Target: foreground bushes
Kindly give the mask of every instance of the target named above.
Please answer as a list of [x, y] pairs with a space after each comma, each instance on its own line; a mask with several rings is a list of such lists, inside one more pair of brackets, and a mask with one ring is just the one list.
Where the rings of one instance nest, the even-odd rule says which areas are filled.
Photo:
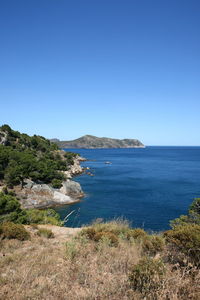
[[6, 222], [0, 225], [0, 232], [1, 238], [12, 239], [17, 239], [22, 241], [30, 239], [30, 235], [26, 230], [23, 225], [19, 224], [15, 224], [11, 222]]
[[[44, 230], [43, 226], [33, 225], [29, 227], [33, 235], [28, 247], [23, 248], [23, 244], [15, 241], [2, 241], [0, 245], [1, 252], [6, 254], [0, 261], [0, 266], [4, 268], [2, 271], [7, 277], [0, 280], [0, 285], [2, 282], [2, 292], [5, 285], [6, 278], [6, 292], [9, 299], [13, 298], [12, 288], [19, 293], [17, 299], [23, 297], [31, 299], [35, 297], [35, 292], [41, 298], [52, 298], [59, 299], [63, 297], [70, 300], [79, 299], [131, 299], [140, 300], [144, 299], [149, 300], [197, 300], [200, 293], [200, 276], [199, 269], [186, 262], [183, 266], [169, 259], [171, 243], [168, 240], [169, 233], [166, 237], [167, 242], [164, 246], [164, 249], [160, 251], [160, 241], [163, 240], [162, 236], [154, 234], [150, 235], [143, 231], [126, 227], [121, 222], [118, 227], [116, 221], [109, 223], [93, 224], [91, 227], [85, 228], [76, 235], [70, 237], [67, 233], [63, 234], [65, 230], [55, 231], [55, 242], [48, 242], [37, 237], [38, 234], [45, 238], [51, 237], [51, 230], [49, 233], [48, 227]], [[150, 242], [158, 252], [153, 251], [149, 251], [149, 246], [145, 251], [143, 246]], [[24, 282], [23, 287], [19, 292], [19, 285], [21, 288], [21, 274], [28, 274]], [[132, 238], [128, 238], [126, 233], [131, 230]], [[173, 255], [180, 252], [175, 246]], [[43, 280], [47, 276], [52, 281]], [[40, 285], [38, 285], [38, 278], [41, 278]], [[41, 295], [41, 288], [44, 289]], [[80, 231], [76, 229], [74, 233]], [[17, 247], [17, 252], [13, 253]], [[14, 269], [14, 273], [9, 271]], [[70, 229], [70, 233], [74, 232]], [[5, 295], [1, 299], [5, 299]], [[66, 241], [65, 245], [62, 244]]]
[[185, 224], [187, 225], [177, 226], [173, 229], [165, 232], [164, 235], [168, 244], [171, 246], [171, 251], [175, 251], [178, 255], [180, 252], [186, 255], [190, 260], [193, 263], [197, 266], [200, 266], [200, 225], [194, 224]]
[[165, 242], [163, 238], [159, 235], [150, 235], [146, 233], [143, 229], [137, 228], [131, 230], [126, 221], [123, 225], [122, 220], [117, 226], [117, 222], [113, 221], [109, 223], [101, 223], [95, 224], [90, 227], [83, 229], [81, 234], [86, 236], [89, 239], [98, 242], [103, 239], [109, 239], [111, 246], [118, 246], [120, 238], [128, 241], [137, 243], [141, 248], [144, 254], [153, 255], [164, 250]]
[[146, 237], [147, 235], [147, 234], [143, 229], [139, 228], [136, 228], [128, 230], [127, 235], [127, 237], [130, 241], [131, 237], [133, 239], [142, 239]]
[[140, 260], [138, 264], [134, 265], [130, 274], [129, 278], [133, 289], [140, 292], [144, 295], [154, 292], [155, 292], [161, 288], [163, 283], [165, 272], [165, 267], [162, 261], [153, 259], [152, 258], [144, 257], [144, 258]]

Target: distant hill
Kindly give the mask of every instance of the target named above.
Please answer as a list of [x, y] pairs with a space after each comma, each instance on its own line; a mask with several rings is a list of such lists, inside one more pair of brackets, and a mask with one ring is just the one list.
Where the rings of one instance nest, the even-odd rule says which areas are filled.
[[90, 135], [86, 135], [77, 139], [69, 141], [60, 141], [57, 139], [51, 139], [51, 142], [53, 142], [57, 144], [60, 148], [88, 148], [92, 149], [97, 148], [144, 148], [144, 146], [139, 140], [135, 139], [115, 139], [103, 137], [101, 138], [94, 136]]

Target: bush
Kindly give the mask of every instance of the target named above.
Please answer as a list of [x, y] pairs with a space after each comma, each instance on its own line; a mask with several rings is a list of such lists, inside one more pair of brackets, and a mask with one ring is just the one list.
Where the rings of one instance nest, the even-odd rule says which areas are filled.
[[58, 189], [62, 187], [62, 180], [56, 179], [54, 178], [51, 183], [53, 188], [54, 188]]
[[200, 225], [200, 198], [196, 198], [192, 203], [190, 206], [189, 210], [187, 215], [183, 215], [176, 219], [171, 221], [170, 224], [172, 228], [175, 228], [176, 226], [180, 226], [188, 224], [196, 224]]
[[143, 229], [139, 228], [134, 228], [136, 229], [130, 229], [127, 234], [127, 238], [129, 239], [133, 238], [134, 239], [139, 239], [143, 238], [147, 236], [147, 234]]
[[127, 237], [129, 239], [134, 239], [139, 242], [141, 243], [142, 248], [143, 252], [148, 254], [150, 255], [154, 255], [158, 252], [163, 251], [165, 243], [163, 238], [161, 236], [155, 235], [148, 235], [144, 230], [139, 228], [137, 228], [129, 230]]
[[191, 205], [189, 209], [189, 212], [193, 212], [199, 215], [200, 215], [200, 198], [196, 198], [196, 200], [195, 198]]
[[54, 235], [52, 231], [48, 229], [44, 228], [40, 228], [37, 233], [38, 236], [44, 237], [49, 239], [50, 238], [54, 238]]
[[142, 248], [144, 252], [150, 255], [155, 255], [155, 254], [164, 250], [164, 246], [165, 244], [164, 240], [161, 236], [151, 235], [147, 235], [142, 238]]
[[15, 224], [11, 222], [6, 222], [0, 225], [0, 233], [2, 237], [2, 238], [13, 239], [17, 239], [22, 241], [30, 239], [30, 235], [26, 230], [23, 225], [19, 224]]
[[60, 221], [60, 216], [52, 209], [41, 210], [35, 209], [28, 209], [30, 210], [26, 210], [26, 218], [27, 224], [33, 224], [31, 223], [40, 224], [50, 224], [58, 226], [61, 226], [62, 224], [61, 219]]
[[3, 194], [5, 193], [0, 192], [0, 215], [7, 214], [14, 211], [19, 211], [20, 209], [20, 204], [18, 200], [14, 197], [8, 194]]
[[184, 253], [184, 254], [191, 259], [189, 260], [195, 264], [195, 265], [200, 266], [200, 225], [194, 224], [188, 224], [181, 226], [177, 226], [173, 229], [165, 232], [164, 235], [168, 244], [178, 252], [176, 253], [180, 252]]
[[93, 239], [95, 240], [93, 241], [99, 242], [101, 240], [108, 240], [110, 245], [113, 246], [118, 246], [119, 241], [117, 236], [113, 233], [109, 232], [99, 232], [95, 234]]
[[88, 239], [94, 240], [94, 237], [97, 232], [96, 231], [93, 227], [89, 227], [85, 229], [84, 228], [81, 232], [81, 235], [85, 235]]
[[[133, 289], [142, 293], [146, 295], [150, 293], [155, 292], [160, 289], [163, 283], [164, 278], [165, 274], [165, 267], [162, 261], [161, 260], [157, 260], [146, 257], [142, 259], [141, 259], [138, 264], [135, 265], [132, 270], [129, 277], [130, 282]], [[155, 298], [150, 298], [153, 299]]]
[[81, 235], [83, 235], [87, 237], [87, 238], [96, 242], [100, 242], [98, 241], [107, 239], [109, 242], [111, 246], [117, 246], [119, 241], [117, 235], [111, 232], [107, 231], [96, 231], [95, 228], [91, 227], [84, 229], [81, 231]]
[[41, 224], [50, 224], [54, 225], [61, 226], [62, 224], [60, 217], [53, 209], [40, 210], [36, 209], [32, 209], [26, 210], [21, 208], [20, 205], [19, 201], [9, 192], [10, 193], [5, 194], [1, 192], [0, 195], [0, 223], [3, 222], [12, 222], [22, 224], [40, 223]]

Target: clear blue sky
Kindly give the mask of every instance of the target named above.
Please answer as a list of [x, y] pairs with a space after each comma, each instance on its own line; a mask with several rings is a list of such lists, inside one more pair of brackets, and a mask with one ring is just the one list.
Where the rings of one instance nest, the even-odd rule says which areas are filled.
[[136, 0], [79, 0], [1, 0], [0, 5], [0, 124], [7, 123], [16, 130], [31, 134], [35, 133], [50, 138], [73, 139], [85, 134], [118, 138], [138, 138], [147, 145], [200, 145], [200, 0], [195, 0]]

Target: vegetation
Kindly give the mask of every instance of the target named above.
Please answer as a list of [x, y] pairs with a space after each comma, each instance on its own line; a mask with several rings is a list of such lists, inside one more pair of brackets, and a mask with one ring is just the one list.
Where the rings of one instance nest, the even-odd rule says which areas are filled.
[[76, 153], [60, 151], [57, 145], [53, 143], [41, 136], [29, 136], [26, 134], [22, 134], [17, 131], [12, 130], [7, 124], [0, 127], [0, 185], [5, 186], [0, 194], [0, 223], [5, 222], [12, 222], [20, 224], [29, 224], [33, 223], [40, 224], [47, 224], [62, 225], [58, 214], [53, 209], [41, 210], [34, 209], [26, 210], [21, 208], [19, 202], [15, 196], [14, 192], [11, 192], [12, 188], [17, 185], [21, 185], [23, 187], [27, 178], [37, 183], [44, 183], [51, 184], [53, 188], [60, 188], [65, 177], [63, 171], [66, 171], [74, 163], [74, 159], [77, 155]]
[[[155, 253], [150, 253], [149, 249], [143, 248], [142, 243], [149, 239], [163, 238], [158, 234], [151, 235], [145, 232], [141, 235], [128, 238], [128, 232], [135, 230], [129, 227], [126, 222], [116, 220], [109, 223], [97, 222], [86, 228], [80, 229], [76, 228], [72, 229], [62, 227], [56, 228], [52, 225], [38, 227], [41, 234], [37, 234], [38, 229], [36, 225], [27, 227], [31, 235], [31, 239], [26, 241], [25, 245], [15, 239], [8, 240], [4, 238], [0, 244], [1, 252], [7, 254], [0, 259], [0, 265], [3, 276], [0, 276], [0, 299], [67, 299], [71, 300], [86, 299], [105, 299], [166, 300], [172, 299], [177, 300], [197, 300], [200, 293], [200, 276], [199, 267], [192, 262], [185, 260], [185, 264], [179, 264], [171, 258], [172, 251], [171, 240], [165, 235], [163, 248]], [[48, 239], [49, 229], [54, 235], [54, 239]], [[110, 239], [112, 235], [117, 239], [117, 243], [113, 244]], [[173, 248], [180, 254], [180, 248]], [[101, 236], [100, 238], [95, 238], [95, 234]], [[185, 255], [186, 259], [188, 255], [186, 251]], [[186, 247], [182, 243], [181, 247]]]
[[[160, 290], [162, 287], [164, 281], [165, 275], [165, 267], [164, 263], [160, 260], [154, 259], [148, 257], [144, 257], [135, 265], [133, 267], [130, 274], [129, 278], [131, 282], [131, 285], [133, 289], [140, 292], [144, 295], [146, 295], [151, 294], [153, 297], [153, 293]], [[155, 293], [154, 298], [156, 298], [156, 294]]]
[[28, 240], [30, 237], [30, 235], [24, 227], [24, 226], [20, 224], [16, 224], [11, 222], [6, 222], [0, 225], [0, 234], [1, 238], [12, 239], [17, 239], [21, 241]]
[[[175, 228], [164, 233], [167, 242], [171, 247], [171, 253], [173, 253], [173, 256], [178, 258], [182, 263], [185, 261], [185, 258], [191, 262], [195, 265], [199, 267], [200, 265], [200, 225], [194, 224], [188, 224], [186, 225], [176, 226]], [[186, 255], [184, 256], [180, 256], [180, 253]]]
[[12, 130], [7, 124], [0, 127], [0, 181], [3, 181], [9, 188], [19, 184], [24, 185], [24, 180], [28, 178], [36, 182], [51, 183], [54, 187], [59, 188], [65, 177], [62, 171], [68, 170], [69, 166], [74, 163], [73, 158], [78, 155], [72, 152], [66, 153], [59, 150], [57, 145], [44, 138], [44, 137], [35, 135], [31, 137], [26, 134], [22, 134], [17, 131]]
[[142, 239], [146, 237], [147, 235], [147, 234], [143, 229], [139, 228], [133, 228], [135, 229], [131, 229], [128, 231], [127, 238], [129, 239], [133, 238], [134, 239]]
[[58, 214], [52, 209], [40, 210], [36, 209], [32, 209], [26, 210], [21, 208], [19, 202], [16, 198], [12, 193], [4, 194], [6, 193], [1, 192], [0, 195], [0, 223], [5, 222], [12, 222], [20, 224], [51, 224], [60, 226], [62, 223]]
[[37, 233], [38, 236], [41, 236], [49, 239], [50, 238], [54, 238], [54, 236], [53, 232], [49, 229], [43, 228], [39, 228], [38, 232]]
[[176, 219], [170, 222], [173, 229], [174, 228], [177, 226], [191, 224], [199, 224], [200, 226], [200, 198], [199, 198], [194, 199], [194, 200], [189, 208], [188, 214], [187, 215], [183, 215]]
[[[98, 220], [89, 226], [82, 229], [70, 229], [62, 227], [58, 228], [54, 226], [37, 226], [37, 224], [46, 224], [61, 225], [59, 217], [53, 209], [39, 210], [34, 209], [26, 210], [22, 209], [14, 194], [6, 189], [0, 193], [0, 248], [2, 255], [0, 259], [1, 274], [0, 279], [0, 299], [76, 299], [100, 299], [170, 300], [199, 300], [200, 289], [200, 198], [194, 200], [187, 214], [171, 222], [171, 229], [161, 234], [150, 234], [140, 228], [131, 228], [128, 222], [122, 219], [109, 222], [103, 222]], [[61, 154], [57, 148], [41, 137], [30, 137], [14, 132], [9, 126], [3, 125], [0, 131], [0, 138], [4, 144], [0, 145], [0, 180], [10, 186], [17, 184], [23, 185], [25, 177], [39, 181], [51, 183], [55, 188], [59, 188], [62, 179], [60, 175], [73, 160], [73, 153]]]

